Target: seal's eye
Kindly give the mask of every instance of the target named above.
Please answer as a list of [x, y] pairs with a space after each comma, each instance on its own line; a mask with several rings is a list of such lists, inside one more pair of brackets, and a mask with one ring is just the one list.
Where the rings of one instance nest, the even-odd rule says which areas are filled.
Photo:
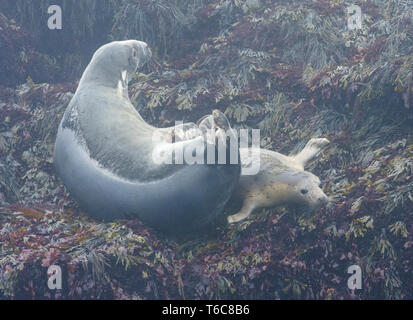
[[135, 59], [137, 56], [137, 51], [134, 49], [133, 48], [132, 55]]
[[321, 183], [318, 185], [320, 189], [322, 188], [322, 184]]
[[308, 193], [308, 190], [306, 189], [301, 189], [300, 192], [304, 195]]

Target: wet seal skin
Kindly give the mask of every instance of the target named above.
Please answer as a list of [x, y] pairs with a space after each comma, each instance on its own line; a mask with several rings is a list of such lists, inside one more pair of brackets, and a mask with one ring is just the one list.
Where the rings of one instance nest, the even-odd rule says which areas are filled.
[[[242, 203], [242, 209], [237, 213], [227, 217], [228, 223], [233, 223], [241, 221], [249, 216], [255, 209], [269, 207], [286, 204], [296, 206], [303, 206], [313, 210], [316, 210], [328, 202], [328, 198], [321, 188], [320, 178], [311, 173], [304, 170], [304, 165], [322, 151], [330, 142], [324, 138], [313, 138], [307, 144], [301, 152], [294, 156], [286, 156], [270, 150], [259, 149], [260, 165], [260, 169], [257, 175], [241, 175], [239, 183], [234, 193], [232, 202], [241, 199]], [[251, 151], [250, 149], [241, 148], [240, 152], [242, 168], [247, 167]]]
[[[151, 58], [151, 52], [146, 43], [134, 40], [111, 42], [98, 49], [83, 74], [76, 92], [68, 107], [60, 124], [55, 144], [54, 163], [58, 174], [71, 194], [79, 203], [89, 216], [100, 220], [111, 221], [115, 219], [138, 218], [147, 225], [162, 231], [175, 233], [202, 228], [222, 212], [238, 181], [241, 169], [239, 164], [193, 164], [159, 164], [154, 161], [152, 155], [155, 148], [164, 148], [173, 151], [178, 144], [184, 151], [202, 143], [207, 144], [200, 136], [174, 143], [168, 142], [168, 138], [154, 141], [153, 137], [158, 129], [145, 122], [133, 106], [128, 96], [128, 77]], [[172, 128], [164, 128], [161, 132], [171, 132]]]

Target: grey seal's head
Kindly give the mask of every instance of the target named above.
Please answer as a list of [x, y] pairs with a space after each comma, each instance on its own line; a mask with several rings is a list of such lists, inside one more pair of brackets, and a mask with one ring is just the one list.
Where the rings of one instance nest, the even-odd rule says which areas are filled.
[[123, 85], [127, 84], [128, 80], [127, 75], [135, 73], [137, 69], [141, 67], [151, 59], [152, 53], [148, 45], [144, 42], [136, 40], [126, 40], [124, 41], [115, 41], [102, 46], [94, 54], [90, 63], [86, 69], [83, 75], [79, 85], [80, 86], [85, 83], [96, 82], [102, 85], [107, 85], [111, 86], [116, 85], [119, 78], [124, 82]]

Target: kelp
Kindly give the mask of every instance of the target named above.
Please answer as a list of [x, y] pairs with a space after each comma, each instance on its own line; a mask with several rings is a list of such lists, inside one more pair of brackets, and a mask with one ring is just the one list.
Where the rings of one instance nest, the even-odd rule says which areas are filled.
[[123, 0], [115, 16], [112, 28], [111, 37], [116, 40], [123, 40], [132, 38], [147, 42], [154, 49], [154, 53], [160, 56], [167, 54], [171, 47], [176, 46], [178, 39], [182, 39], [187, 27], [196, 21], [194, 14], [204, 5], [204, 1], [200, 0], [194, 0], [182, 2], [177, 0], [171, 1], [158, 0], [144, 1], [133, 1]]
[[[109, 26], [104, 27], [108, 20], [110, 22], [114, 11], [120, 4], [120, 0], [103, 0], [99, 1], [95, 0], [79, 2], [75, 1], [60, 1], [40, 0], [35, 3], [22, 0], [11, 1], [7, 0], [0, 5], [1, 10], [8, 15], [13, 17], [22, 25], [30, 28], [37, 39], [37, 44], [39, 48], [48, 48], [48, 53], [52, 52], [55, 53], [55, 50], [64, 50], [62, 47], [58, 48], [46, 46], [45, 43], [52, 44], [58, 36], [64, 42], [69, 41], [73, 44], [74, 40], [84, 44], [93, 37], [99, 37], [103, 34], [105, 37], [105, 32], [98, 32], [110, 30]], [[59, 5], [62, 10], [62, 30], [56, 33], [55, 31], [49, 30], [47, 22], [50, 16], [47, 9], [52, 5]], [[75, 51], [79, 51], [79, 47], [73, 46], [71, 52]], [[104, 30], [100, 30], [103, 26]]]
[[[146, 1], [116, 0], [96, 0], [79, 2], [75, 0], [59, 1], [42, 0], [35, 2], [28, 2], [24, 0], [5, 0], [0, 5], [0, 10], [19, 23], [33, 36], [36, 49], [47, 59], [52, 57], [61, 70], [70, 62], [71, 68], [53, 76], [53, 81], [72, 80], [80, 76], [90, 57], [90, 52], [96, 50], [100, 46], [111, 40], [122, 40], [132, 38], [148, 42], [154, 49], [155, 54], [161, 56], [167, 54], [171, 47], [177, 47], [177, 42], [188, 30], [188, 26], [195, 21], [195, 13], [203, 6], [203, 1], [199, 0], [185, 1], [172, 1], [154, 0]], [[47, 9], [52, 5], [59, 5], [62, 10], [62, 30], [49, 30], [47, 22], [50, 16]], [[52, 81], [37, 76], [36, 71], [29, 75], [39, 81]]]

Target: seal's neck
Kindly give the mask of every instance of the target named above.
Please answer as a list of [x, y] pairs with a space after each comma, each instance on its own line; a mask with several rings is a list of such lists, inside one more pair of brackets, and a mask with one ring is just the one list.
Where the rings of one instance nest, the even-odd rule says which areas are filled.
[[112, 90], [118, 95], [128, 99], [128, 75], [127, 70], [122, 70], [115, 72], [109, 67], [101, 66], [103, 65], [90, 64], [85, 70], [80, 80], [78, 88], [87, 87], [89, 88], [94, 87], [98, 87], [99, 89]]

